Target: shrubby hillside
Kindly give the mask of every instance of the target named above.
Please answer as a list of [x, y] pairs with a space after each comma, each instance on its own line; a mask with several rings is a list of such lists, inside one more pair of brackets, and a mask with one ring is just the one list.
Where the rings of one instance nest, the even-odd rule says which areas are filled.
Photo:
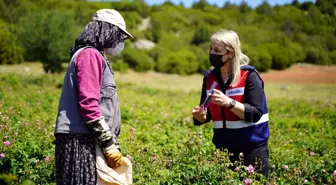
[[[208, 59], [209, 38], [212, 33], [222, 28], [234, 30], [239, 34], [244, 52], [252, 59], [252, 64], [260, 71], [266, 71], [270, 69], [284, 69], [295, 63], [302, 62], [325, 65], [336, 64], [336, 2], [332, 0], [318, 0], [314, 2], [300, 3], [296, 0], [289, 4], [272, 7], [266, 2], [253, 9], [244, 2], [238, 5], [227, 3], [222, 7], [212, 6], [204, 0], [194, 3], [191, 8], [187, 8], [182, 5], [175, 5], [168, 1], [161, 5], [150, 6], [139, 0], [115, 2], [89, 2], [82, 0], [1, 0], [0, 5], [0, 64], [11, 64], [26, 61], [41, 61], [46, 72], [62, 72], [62, 63], [69, 61], [69, 49], [78, 35], [88, 22], [95, 11], [102, 8], [113, 8], [119, 11], [125, 19], [129, 30], [135, 36], [134, 40], [127, 41], [125, 50], [122, 55], [115, 59], [111, 59], [114, 69], [121, 71], [131, 68], [137, 71], [143, 71], [154, 70], [160, 72], [186, 75], [201, 72], [209, 68]], [[137, 46], [136, 42], [144, 39], [153, 42], [156, 46], [145, 49]]]

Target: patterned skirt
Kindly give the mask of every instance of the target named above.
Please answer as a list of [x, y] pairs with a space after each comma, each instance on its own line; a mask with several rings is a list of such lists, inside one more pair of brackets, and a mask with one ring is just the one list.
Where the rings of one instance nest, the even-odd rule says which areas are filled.
[[96, 164], [95, 145], [95, 141], [93, 136], [84, 134], [56, 134], [56, 146], [55, 150], [56, 168], [56, 181], [57, 185], [96, 185]]

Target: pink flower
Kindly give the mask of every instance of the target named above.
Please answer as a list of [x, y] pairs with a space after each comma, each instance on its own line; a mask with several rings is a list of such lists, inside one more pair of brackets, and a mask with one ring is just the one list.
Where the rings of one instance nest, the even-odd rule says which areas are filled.
[[157, 157], [155, 153], [153, 155], [153, 161], [156, 161]]
[[307, 183], [309, 181], [305, 179], [304, 182], [305, 183]]
[[286, 171], [288, 169], [288, 165], [283, 165], [283, 167]]
[[6, 141], [2, 143], [6, 146], [6, 147], [10, 145], [12, 143], [10, 141]]
[[5, 154], [4, 153], [0, 153], [0, 158], [4, 158], [5, 156]]
[[314, 156], [315, 154], [315, 153], [311, 151], [309, 154], [310, 156]]
[[252, 183], [252, 180], [251, 179], [247, 179], [244, 181], [245, 185], [248, 185]]
[[51, 159], [49, 157], [45, 157], [44, 161], [47, 162]]
[[234, 171], [238, 172], [239, 170], [240, 172], [240, 168], [238, 167], [236, 167]]
[[324, 169], [321, 170], [322, 173], [326, 173], [326, 170]]
[[250, 165], [247, 167], [248, 173], [254, 173], [254, 167], [251, 165]]
[[38, 159], [34, 162], [36, 163], [39, 163], [40, 161]]
[[336, 169], [333, 173], [334, 178], [336, 175]]

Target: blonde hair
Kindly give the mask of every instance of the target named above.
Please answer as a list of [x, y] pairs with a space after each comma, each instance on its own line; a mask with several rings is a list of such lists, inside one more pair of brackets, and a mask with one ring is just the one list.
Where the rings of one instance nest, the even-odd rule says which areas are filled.
[[232, 86], [236, 86], [240, 79], [240, 68], [242, 65], [246, 65], [248, 64], [250, 60], [246, 55], [241, 52], [241, 47], [239, 38], [236, 32], [235, 32], [231, 30], [222, 29], [214, 33], [211, 37], [211, 42], [216, 42], [223, 43], [226, 50], [233, 51], [234, 51], [234, 56], [231, 61], [232, 63], [231, 67], [231, 71], [233, 76], [233, 78], [230, 85]]

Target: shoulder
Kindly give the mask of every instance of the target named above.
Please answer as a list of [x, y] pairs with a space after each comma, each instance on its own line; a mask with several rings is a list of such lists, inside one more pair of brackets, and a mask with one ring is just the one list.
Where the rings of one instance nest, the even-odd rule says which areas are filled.
[[81, 51], [78, 55], [75, 61], [75, 65], [78, 66], [78, 65], [82, 66], [83, 65], [87, 66], [87, 64], [93, 65], [97, 65], [100, 66], [104, 65], [104, 59], [102, 55], [99, 51], [94, 48], [89, 47], [91, 48], [86, 48]]
[[247, 78], [251, 78], [254, 79], [256, 78], [261, 79], [261, 78], [258, 71], [253, 66], [249, 65], [243, 65], [242, 67], [241, 65], [241, 70], [243, 71], [247, 71], [247, 76], [248, 74]]
[[211, 74], [212, 70], [207, 70], [203, 72], [203, 76], [207, 76]]
[[263, 86], [264, 83], [261, 77], [257, 71], [258, 70], [253, 69], [255, 70], [249, 70], [247, 75], [246, 84], [248, 86], [259, 86], [263, 88], [264, 84]]
[[257, 70], [252, 66], [250, 65], [243, 65], [239, 68], [242, 70], [255, 71]]
[[204, 71], [203, 74], [204, 77], [209, 77], [214, 75], [215, 71], [212, 69], [211, 69]]
[[91, 47], [83, 49], [80, 53], [79, 53], [77, 58], [90, 57], [97, 57], [102, 58], [102, 56], [100, 52], [96, 49]]

